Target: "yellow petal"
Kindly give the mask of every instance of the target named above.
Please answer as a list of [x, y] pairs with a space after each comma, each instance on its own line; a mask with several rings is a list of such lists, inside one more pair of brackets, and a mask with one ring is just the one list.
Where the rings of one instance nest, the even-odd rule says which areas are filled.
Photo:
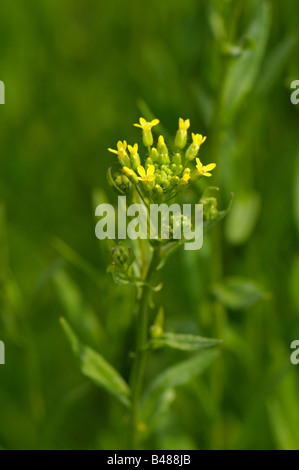
[[204, 176], [209, 177], [213, 176], [212, 175], [211, 173], [204, 173]]
[[216, 164], [214, 163], [210, 163], [212, 164], [207, 164], [209, 165], [205, 166], [205, 170], [208, 171], [209, 171], [213, 170], [216, 166]]
[[135, 127], [142, 128], [143, 126], [139, 124], [133, 124]]
[[141, 117], [139, 120], [141, 127], [145, 126], [147, 123], [147, 121], [143, 118]]
[[137, 170], [139, 174], [142, 178], [146, 177], [146, 173], [144, 167], [141, 165], [139, 165], [137, 169]]
[[152, 120], [150, 124], [152, 125], [150, 126], [155, 126], [159, 124], [160, 120], [159, 122], [159, 119], [156, 119]]
[[149, 165], [148, 169], [147, 170], [147, 176], [153, 176], [153, 175], [155, 172], [155, 166], [153, 165]]
[[118, 141], [117, 146], [118, 150], [126, 150], [127, 146], [127, 143], [124, 139], [123, 143], [122, 141]]
[[118, 155], [118, 151], [110, 148], [108, 148], [108, 152], [109, 150], [110, 152], [115, 154]]

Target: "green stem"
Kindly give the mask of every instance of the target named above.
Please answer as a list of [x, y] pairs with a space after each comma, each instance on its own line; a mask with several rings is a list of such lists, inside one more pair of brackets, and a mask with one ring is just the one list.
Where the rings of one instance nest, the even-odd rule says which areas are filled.
[[143, 382], [147, 356], [147, 351], [146, 347], [148, 343], [148, 312], [149, 304], [150, 286], [157, 267], [160, 261], [160, 246], [155, 246], [152, 258], [145, 280], [147, 284], [142, 289], [141, 299], [138, 312], [137, 325], [137, 337], [134, 363], [132, 369], [130, 382], [132, 393], [132, 398], [131, 413], [129, 425], [128, 440], [128, 448], [131, 450], [138, 450], [138, 438], [139, 416], [140, 399], [142, 394]]

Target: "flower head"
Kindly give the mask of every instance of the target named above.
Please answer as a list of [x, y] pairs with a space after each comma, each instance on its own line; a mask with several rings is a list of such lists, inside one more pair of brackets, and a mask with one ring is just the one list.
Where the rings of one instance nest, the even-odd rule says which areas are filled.
[[146, 121], [145, 119], [141, 117], [139, 120], [140, 124], [134, 124], [135, 127], [139, 127], [140, 128], [144, 131], [150, 131], [152, 128], [153, 127], [159, 124], [160, 121], [157, 119], [155, 119], [150, 122]]
[[209, 164], [205, 166], [202, 164], [199, 158], [196, 158], [196, 162], [197, 162], [196, 166], [198, 173], [202, 176], [210, 177], [213, 175], [210, 173], [208, 173], [216, 167], [216, 164], [214, 163]]
[[155, 181], [155, 175], [154, 177], [155, 170], [155, 166], [153, 165], [149, 165], [147, 171], [145, 169], [142, 165], [139, 165], [137, 170], [140, 176], [138, 179], [143, 182], [147, 182], [146, 183]]
[[187, 131], [190, 126], [190, 119], [184, 120], [181, 118], [179, 118], [179, 130], [183, 130]]

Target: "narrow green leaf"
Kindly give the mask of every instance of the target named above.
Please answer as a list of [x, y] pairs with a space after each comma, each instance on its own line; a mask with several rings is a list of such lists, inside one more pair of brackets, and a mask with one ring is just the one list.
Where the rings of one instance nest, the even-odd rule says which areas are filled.
[[269, 297], [269, 294], [264, 291], [256, 282], [250, 279], [235, 277], [231, 277], [225, 279], [225, 280], [214, 285], [212, 289], [212, 293], [218, 301], [228, 308], [236, 310], [247, 308], [251, 306], [260, 300]]
[[67, 272], [61, 269], [55, 272], [52, 277], [58, 296], [65, 310], [65, 315], [77, 331], [80, 331], [83, 339], [88, 341], [95, 345], [104, 340], [104, 332], [98, 317], [93, 309], [91, 305], [89, 305], [83, 297], [78, 287], [67, 273]]
[[156, 377], [145, 393], [143, 403], [143, 416], [146, 421], [154, 412], [159, 403], [160, 396], [164, 396], [165, 391], [186, 384], [200, 375], [218, 356], [218, 351], [211, 351], [205, 350], [196, 355], [169, 368]]
[[234, 59], [228, 73], [227, 79], [224, 86], [223, 103], [223, 108], [227, 119], [231, 119], [248, 94], [252, 89], [258, 74], [267, 44], [270, 28], [270, 24], [271, 12], [269, 4], [262, 1], [257, 10], [257, 14], [245, 35], [256, 44], [256, 48], [243, 51], [240, 57]]
[[226, 236], [230, 243], [237, 245], [242, 245], [249, 239], [255, 227], [260, 213], [261, 203], [259, 193], [252, 191], [235, 198], [234, 204], [226, 220]]
[[283, 37], [281, 41], [268, 55], [265, 65], [261, 74], [254, 93], [259, 94], [268, 93], [271, 87], [283, 72], [285, 67], [288, 65], [290, 59], [290, 55], [296, 45], [297, 39], [295, 36], [288, 35], [290, 36]]
[[52, 241], [52, 245], [61, 256], [70, 263], [84, 273], [85, 273], [88, 278], [95, 283], [96, 286], [101, 290], [103, 289], [101, 275], [99, 271], [91, 265], [83, 258], [77, 253], [67, 244], [62, 240], [56, 237], [54, 237]]
[[109, 392], [117, 398], [126, 406], [130, 406], [130, 390], [127, 384], [118, 372], [98, 353], [89, 347], [81, 343], [65, 319], [61, 319], [61, 324], [70, 343], [75, 356], [79, 359], [80, 368], [83, 375], [92, 380], [94, 384], [101, 388], [102, 388]]
[[185, 351], [196, 351], [202, 349], [206, 349], [215, 347], [220, 345], [222, 342], [221, 340], [205, 338], [204, 337], [186, 334], [177, 334], [169, 332], [164, 334], [157, 338], [152, 339], [150, 345], [155, 349], [164, 347], [168, 347], [174, 349]]

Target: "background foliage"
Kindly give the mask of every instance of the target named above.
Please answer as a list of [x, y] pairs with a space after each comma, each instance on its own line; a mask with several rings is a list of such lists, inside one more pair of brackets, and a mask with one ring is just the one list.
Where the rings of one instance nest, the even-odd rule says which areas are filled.
[[[117, 201], [106, 183], [106, 172], [114, 158], [105, 150], [123, 137], [133, 143], [137, 134], [132, 125], [140, 115], [159, 117], [168, 132], [175, 134], [178, 116], [191, 118], [192, 128], [209, 136], [201, 154], [204, 164], [217, 159], [218, 167], [212, 183], [221, 187], [220, 198], [224, 207], [233, 191], [235, 195], [233, 209], [220, 228], [205, 238], [204, 248], [198, 253], [180, 251], [164, 269], [165, 284], [163, 294], [168, 329], [224, 339], [219, 356], [206, 371], [188, 384], [171, 390], [170, 405], [166, 413], [158, 409], [155, 431], [148, 436], [146, 447], [158, 449], [299, 449], [298, 369], [290, 363], [290, 343], [298, 338], [299, 284], [299, 191], [298, 110], [290, 101], [290, 81], [299, 78], [298, 49], [298, 2], [248, 0], [122, 1], [69, 0], [6, 2], [0, 21], [1, 47], [1, 78], [6, 84], [6, 106], [1, 106], [0, 209], [0, 336], [6, 346], [6, 366], [0, 366], [0, 446], [9, 449], [47, 448], [122, 449], [127, 420], [123, 407], [81, 375], [58, 320], [65, 315], [82, 340], [102, 353], [126, 378], [132, 361], [127, 353], [132, 349], [134, 288], [115, 286], [106, 272], [108, 259], [105, 246], [95, 240], [94, 206], [105, 197]], [[147, 370], [150, 378], [165, 366], [188, 357], [188, 353], [157, 351]]]

